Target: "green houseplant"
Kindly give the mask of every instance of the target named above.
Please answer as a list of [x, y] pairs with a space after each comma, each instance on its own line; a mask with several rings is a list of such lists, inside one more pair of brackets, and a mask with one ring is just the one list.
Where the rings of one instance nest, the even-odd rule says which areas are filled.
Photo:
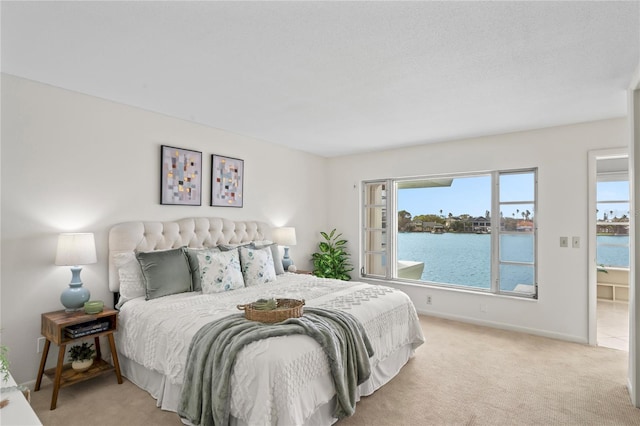
[[93, 356], [95, 352], [93, 345], [86, 342], [81, 343], [83, 344], [72, 346], [69, 351], [69, 358], [72, 362], [72, 368], [77, 371], [84, 371], [88, 369], [93, 363]]
[[8, 352], [8, 348], [4, 345], [0, 345], [0, 379], [6, 382], [9, 377], [9, 369]]
[[349, 261], [350, 254], [347, 252], [345, 247], [347, 240], [340, 238], [342, 234], [336, 234], [336, 229], [333, 229], [328, 235], [325, 231], [320, 233], [324, 240], [319, 243], [319, 252], [313, 253], [312, 258], [314, 266], [313, 275], [325, 278], [333, 278], [347, 281], [351, 279], [349, 273], [353, 268]]

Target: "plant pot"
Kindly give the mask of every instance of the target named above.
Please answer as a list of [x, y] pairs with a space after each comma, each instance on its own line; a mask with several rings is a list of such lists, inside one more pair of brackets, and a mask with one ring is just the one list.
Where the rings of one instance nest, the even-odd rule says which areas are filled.
[[86, 359], [88, 360], [84, 360], [74, 361], [72, 362], [72, 366], [73, 370], [79, 372], [83, 372], [89, 369], [93, 363], [93, 359]]

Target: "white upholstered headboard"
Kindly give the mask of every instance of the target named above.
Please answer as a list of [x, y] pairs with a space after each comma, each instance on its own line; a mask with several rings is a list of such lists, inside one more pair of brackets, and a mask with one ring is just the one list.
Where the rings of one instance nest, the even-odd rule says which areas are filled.
[[271, 226], [263, 222], [253, 221], [236, 221], [220, 218], [200, 218], [188, 218], [166, 222], [145, 222], [139, 221], [116, 224], [111, 229], [109, 235], [109, 289], [113, 292], [119, 291], [119, 279], [113, 256], [122, 252], [163, 250], [185, 246], [193, 248], [213, 247], [220, 244], [236, 244], [259, 240], [271, 239]]

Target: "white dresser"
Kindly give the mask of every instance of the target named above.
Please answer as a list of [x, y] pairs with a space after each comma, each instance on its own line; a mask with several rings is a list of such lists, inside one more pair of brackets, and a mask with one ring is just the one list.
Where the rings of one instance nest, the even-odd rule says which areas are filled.
[[30, 403], [26, 399], [23, 393], [19, 390], [15, 388], [16, 382], [10, 375], [8, 381], [1, 381], [0, 400], [8, 399], [10, 403], [0, 410], [0, 424], [8, 426], [42, 426], [41, 422], [31, 407]]

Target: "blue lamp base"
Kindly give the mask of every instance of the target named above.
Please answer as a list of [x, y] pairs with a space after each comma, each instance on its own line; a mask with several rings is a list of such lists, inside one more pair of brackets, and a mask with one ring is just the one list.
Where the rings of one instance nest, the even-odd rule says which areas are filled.
[[72, 278], [68, 288], [63, 291], [60, 297], [60, 300], [64, 307], [66, 312], [72, 312], [82, 310], [85, 302], [89, 301], [90, 297], [90, 291], [82, 286], [83, 284], [80, 278], [81, 267], [75, 266], [71, 268], [72, 274]]
[[284, 247], [284, 254], [282, 260], [283, 267], [286, 272], [290, 266], [293, 265], [293, 261], [289, 256], [288, 250], [289, 252], [289, 247]]

